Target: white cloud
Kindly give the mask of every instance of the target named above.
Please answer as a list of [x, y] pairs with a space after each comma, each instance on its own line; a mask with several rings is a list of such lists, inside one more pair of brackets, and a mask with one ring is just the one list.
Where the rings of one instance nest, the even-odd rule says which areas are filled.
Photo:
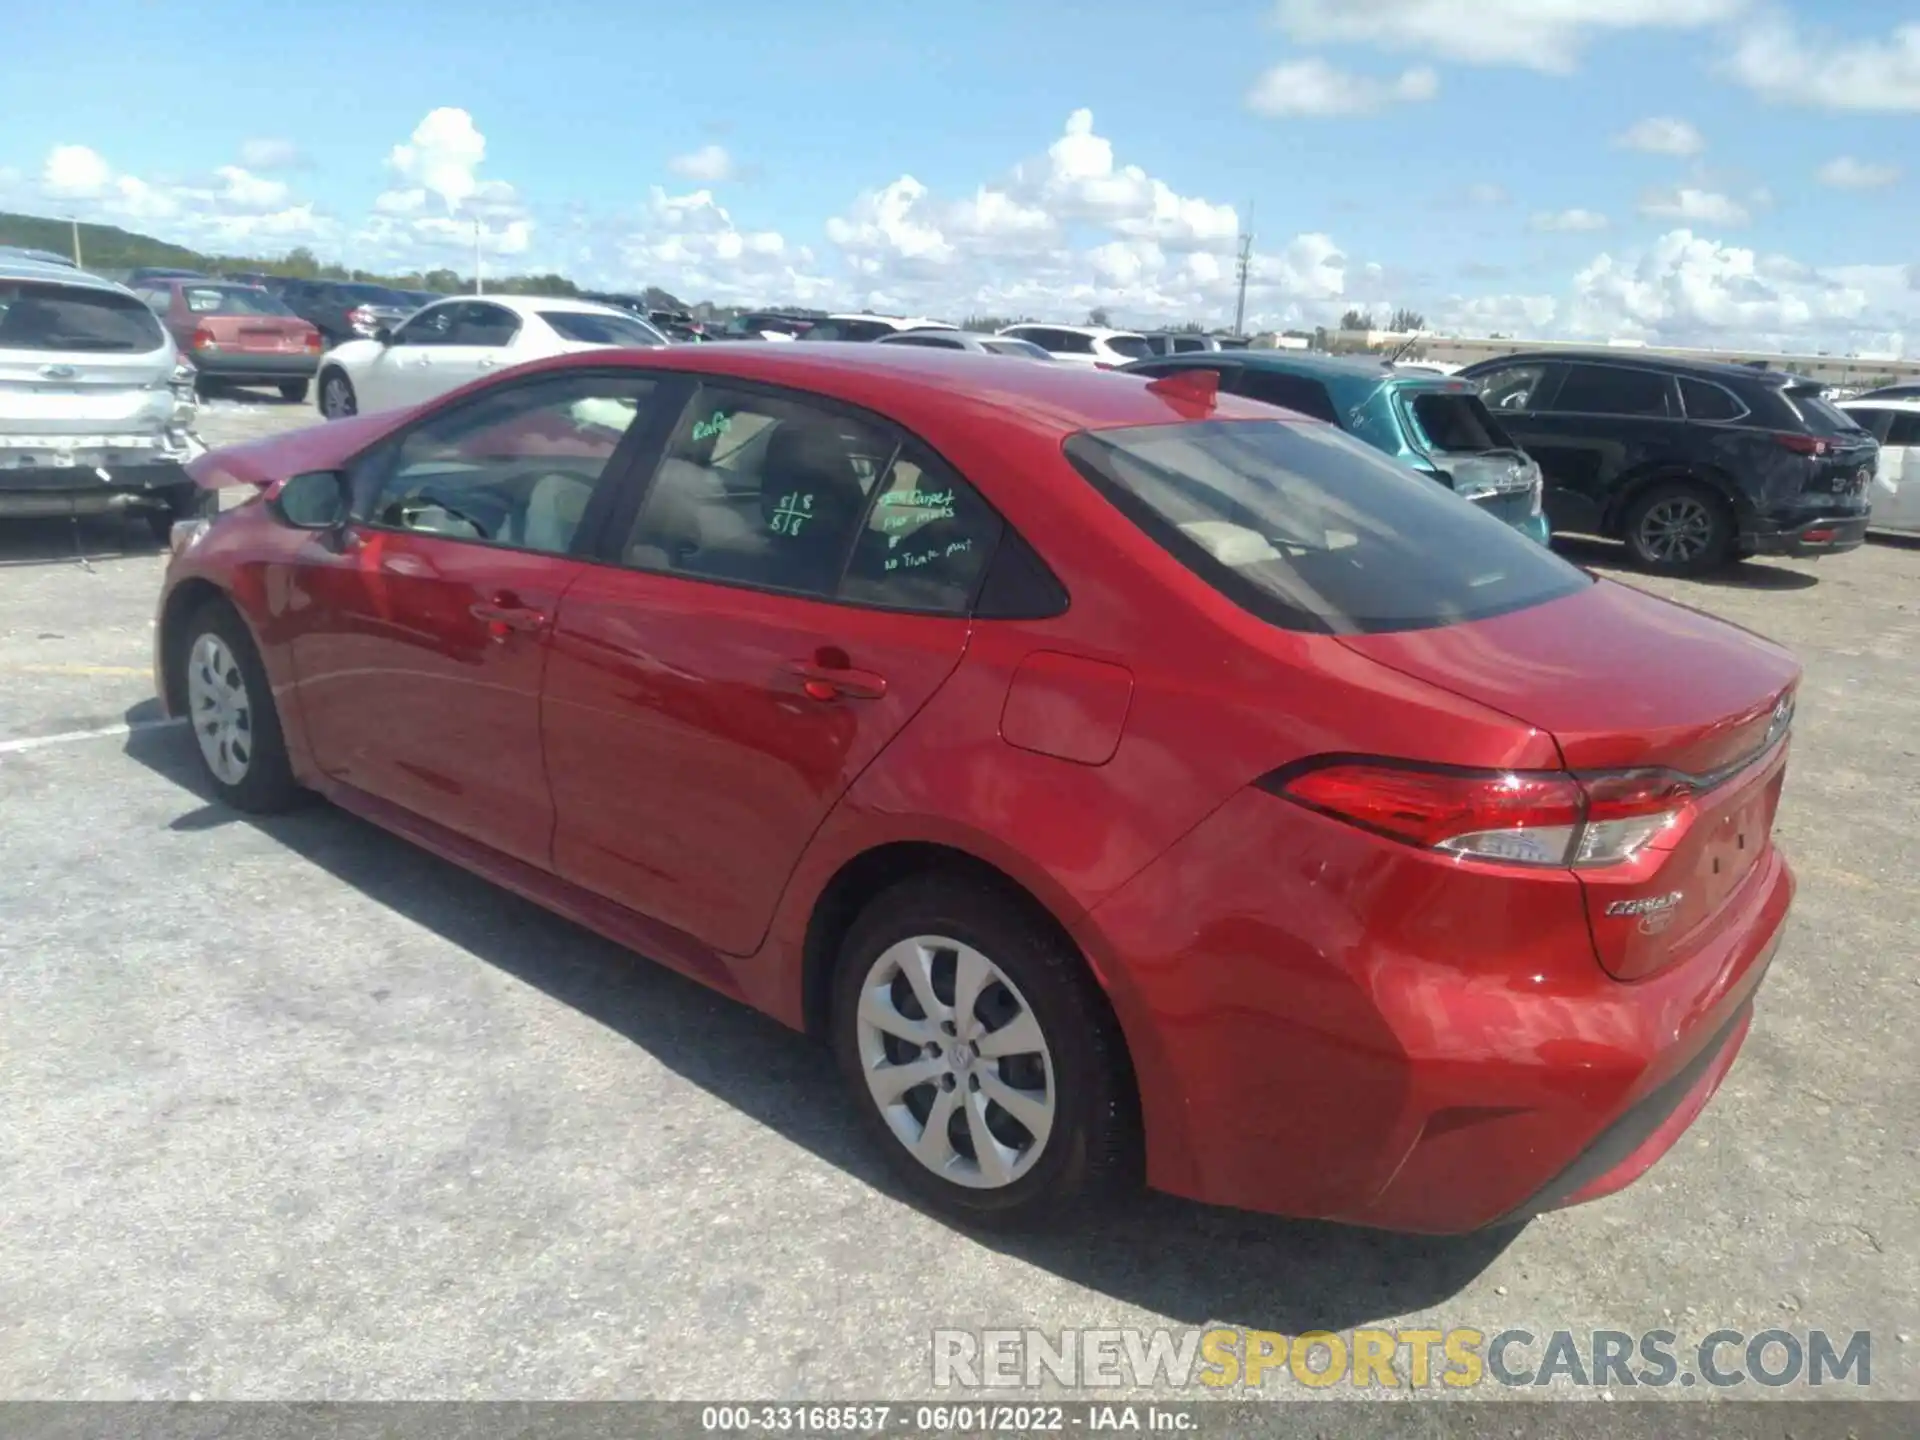
[[393, 147], [387, 162], [400, 176], [439, 198], [449, 213], [456, 209], [478, 188], [477, 169], [485, 158], [486, 142], [469, 112], [457, 107], [440, 107], [427, 114], [413, 132], [408, 142]]
[[[1747, 206], [1721, 192], [1685, 186], [1656, 188], [1648, 191], [1642, 196], [1639, 208], [1641, 214], [1647, 217], [1723, 226], [1739, 226], [1750, 222], [1751, 213]], [[1769, 197], [1762, 191], [1754, 198], [1764, 204]]]
[[1920, 22], [1901, 23], [1883, 40], [1842, 41], [1801, 33], [1789, 18], [1776, 16], [1745, 31], [1725, 66], [1727, 73], [1765, 99], [1779, 103], [1846, 111], [1920, 112]]
[[307, 168], [310, 162], [304, 151], [294, 142], [285, 138], [262, 137], [245, 139], [242, 143], [239, 152], [241, 164], [248, 169], [255, 171], [294, 170]]
[[1316, 56], [1275, 66], [1264, 73], [1246, 96], [1247, 105], [1258, 113], [1272, 117], [1360, 115], [1375, 112], [1394, 104], [1425, 102], [1437, 96], [1440, 84], [1436, 72], [1427, 66], [1408, 69], [1394, 79], [1381, 79], [1340, 70]]
[[699, 182], [709, 184], [723, 182], [733, 178], [735, 171], [733, 159], [724, 147], [716, 143], [710, 143], [692, 152], [674, 157], [668, 161], [669, 168], [674, 174]]
[[1834, 188], [1847, 189], [1870, 189], [1886, 187], [1897, 182], [1902, 174], [1901, 167], [1895, 164], [1867, 162], [1850, 156], [1840, 156], [1821, 166], [1816, 175], [1821, 184]]
[[287, 185], [235, 165], [220, 166], [208, 177], [192, 180], [150, 180], [116, 170], [102, 154], [85, 145], [61, 144], [50, 149], [39, 175], [38, 204], [86, 220], [145, 226], [164, 231], [166, 238], [201, 249], [220, 251], [270, 244], [311, 243], [336, 233], [336, 225], [308, 203], [295, 202]]
[[1473, 64], [1519, 66], [1553, 73], [1573, 70], [1585, 44], [1596, 34], [1641, 29], [1694, 29], [1721, 22], [1742, 11], [1747, 0], [1278, 0], [1276, 16], [1280, 28], [1296, 41], [1305, 44], [1366, 44]]
[[1530, 220], [1531, 228], [1537, 231], [1553, 233], [1568, 233], [1591, 232], [1606, 229], [1609, 224], [1608, 217], [1601, 213], [1583, 208], [1573, 208], [1555, 212], [1536, 212]]
[[1648, 153], [1690, 158], [1705, 150], [1706, 142], [1696, 127], [1682, 119], [1671, 117], [1651, 117], [1640, 121], [1616, 138], [1616, 146]]

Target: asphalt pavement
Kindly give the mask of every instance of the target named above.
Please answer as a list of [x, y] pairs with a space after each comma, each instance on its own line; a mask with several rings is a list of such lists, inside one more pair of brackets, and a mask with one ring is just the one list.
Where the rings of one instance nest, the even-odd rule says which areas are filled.
[[[807, 1041], [324, 805], [262, 823], [212, 805], [197, 782], [189, 736], [157, 721], [149, 674], [152, 608], [164, 560], [142, 526], [35, 522], [0, 528], [0, 1397], [15, 1398], [872, 1398], [934, 1395], [930, 1334], [937, 1328], [1078, 1330], [1215, 1324], [1293, 1334], [1310, 1329], [1675, 1330], [1685, 1345], [1716, 1330], [1872, 1331], [1871, 1397], [1920, 1397], [1920, 600], [1920, 545], [1890, 541], [1820, 563], [1753, 562], [1718, 584], [1631, 581], [1787, 642], [1807, 666], [1780, 834], [1803, 887], [1742, 1059], [1689, 1135], [1645, 1180], [1617, 1197], [1513, 1230], [1454, 1240], [1415, 1239], [1210, 1210], [1158, 1197], [1068, 1236], [1011, 1240], [969, 1236], [906, 1204], [865, 1147], [827, 1057]], [[312, 409], [261, 400], [218, 403], [201, 426], [213, 444], [313, 421]], [[1611, 570], [1617, 550], [1579, 543], [1572, 558]], [[1749, 1382], [1740, 1398], [1818, 1394]]]

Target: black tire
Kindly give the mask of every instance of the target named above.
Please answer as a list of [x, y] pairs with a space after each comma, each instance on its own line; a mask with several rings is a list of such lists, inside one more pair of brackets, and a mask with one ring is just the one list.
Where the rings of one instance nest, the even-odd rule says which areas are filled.
[[231, 390], [228, 382], [222, 379], [200, 375], [195, 382], [196, 395], [201, 398], [211, 398], [228, 394]]
[[[187, 621], [168, 661], [174, 671], [168, 689], [181, 698], [203, 774], [220, 801], [236, 809], [253, 814], [275, 814], [297, 806], [306, 794], [294, 779], [270, 685], [249, 630], [236, 610], [226, 600], [213, 600], [197, 609]], [[249, 716], [245, 770], [236, 778], [217, 773], [202, 744], [203, 717], [212, 712], [196, 708], [190, 666], [195, 665], [203, 636], [215, 638], [231, 661], [246, 697]], [[233, 675], [217, 677], [231, 685]]]
[[1622, 535], [1637, 565], [1655, 573], [1677, 576], [1700, 576], [1723, 569], [1734, 561], [1737, 526], [1733, 512], [1724, 497], [1703, 482], [1688, 480], [1657, 482], [1635, 496], [1623, 515]]
[[320, 392], [319, 407], [322, 416], [327, 419], [345, 418], [357, 414], [357, 396], [351, 381], [343, 370], [336, 367], [328, 367], [320, 372], [319, 379]]
[[[997, 1229], [1036, 1228], [1068, 1220], [1084, 1221], [1091, 1209], [1138, 1186], [1139, 1126], [1134, 1082], [1116, 1022], [1079, 954], [1033, 905], [987, 877], [943, 870], [910, 877], [877, 896], [854, 922], [843, 943], [834, 980], [832, 1044], [865, 1126], [905, 1186], [931, 1209], [962, 1223]], [[858, 1017], [869, 973], [897, 942], [932, 935], [972, 948], [999, 970], [1018, 992], [993, 983], [980, 990], [972, 1015], [1025, 1002], [1044, 1039], [1051, 1066], [1052, 1126], [1024, 1171], [998, 1188], [978, 1188], [944, 1177], [913, 1156], [869, 1089]], [[979, 1089], [979, 1078], [970, 1074], [944, 1075], [906, 1092], [901, 1101], [923, 1125], [941, 1089]], [[1000, 1082], [1026, 1087], [1025, 1076], [1037, 1076], [1038, 1057], [1027, 1053], [1016, 1060], [978, 1057], [963, 1062]], [[954, 1116], [956, 1159], [977, 1164], [964, 1107]], [[931, 971], [937, 998], [952, 1006], [952, 968], [946, 969], [946, 994], [940, 994], [942, 967], [938, 960]], [[984, 1098], [985, 1111], [1001, 1126], [1012, 1117]], [[906, 1058], [914, 1058], [914, 1045], [896, 1040]]]
[[291, 403], [302, 403], [307, 400], [311, 382], [304, 380], [281, 383], [277, 388], [282, 400]]
[[145, 518], [156, 539], [165, 545], [170, 539], [172, 527], [178, 521], [218, 514], [219, 498], [217, 492], [191, 484], [173, 489], [168, 495], [166, 508], [146, 510]]

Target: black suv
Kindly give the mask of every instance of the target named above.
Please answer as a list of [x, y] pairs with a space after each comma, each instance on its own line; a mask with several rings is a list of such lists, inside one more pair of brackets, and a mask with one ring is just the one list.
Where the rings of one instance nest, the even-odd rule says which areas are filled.
[[1547, 513], [1553, 529], [1621, 538], [1642, 566], [1669, 573], [1699, 575], [1755, 553], [1814, 555], [1854, 549], [1864, 542], [1878, 448], [1874, 438], [1823, 397], [1821, 385], [1791, 373], [1610, 351], [1519, 353], [1464, 368], [1459, 376], [1477, 384], [1488, 407], [1543, 470]]

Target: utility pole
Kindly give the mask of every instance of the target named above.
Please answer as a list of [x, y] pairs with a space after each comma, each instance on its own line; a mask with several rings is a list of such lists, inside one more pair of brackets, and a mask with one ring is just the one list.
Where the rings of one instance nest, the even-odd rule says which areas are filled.
[[475, 272], [474, 293], [478, 296], [483, 294], [482, 266], [482, 225], [479, 216], [474, 216]]
[[1248, 206], [1248, 229], [1239, 236], [1239, 249], [1237, 261], [1238, 292], [1233, 333], [1237, 337], [1244, 336], [1244, 329], [1247, 287], [1249, 278], [1254, 237], [1252, 230], [1252, 205]]
[[79, 223], [76, 216], [70, 216], [73, 261], [76, 268], [83, 268]]

